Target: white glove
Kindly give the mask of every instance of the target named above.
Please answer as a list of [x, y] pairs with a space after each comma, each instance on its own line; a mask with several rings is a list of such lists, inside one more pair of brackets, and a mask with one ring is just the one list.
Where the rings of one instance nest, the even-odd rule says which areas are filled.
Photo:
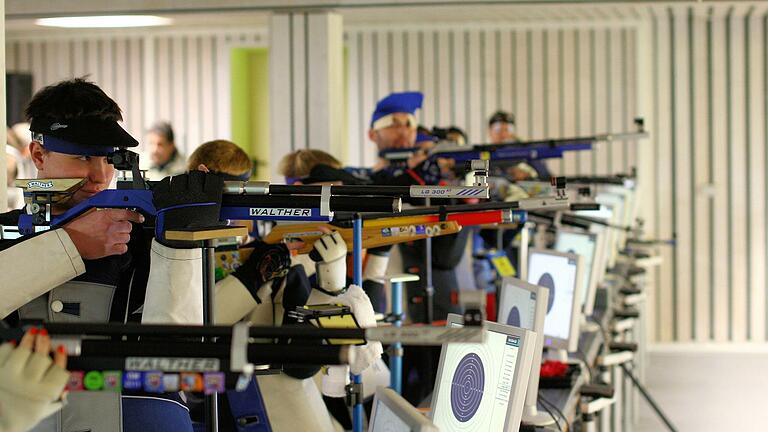
[[[377, 326], [375, 315], [371, 302], [369, 298], [362, 288], [356, 285], [350, 285], [347, 291], [336, 298], [336, 302], [349, 306], [358, 324], [362, 328], [369, 328]], [[351, 349], [354, 353], [353, 360], [350, 365], [352, 374], [359, 374], [377, 360], [383, 354], [383, 348], [380, 342], [369, 342], [364, 345], [352, 346]]]
[[347, 246], [341, 234], [335, 231], [330, 234], [326, 234], [314, 242], [313, 259], [317, 260], [316, 269], [318, 284], [321, 289], [331, 292], [335, 292], [343, 289], [346, 285], [346, 264]]
[[14, 348], [11, 344], [5, 343], [0, 348], [0, 432], [21, 432], [30, 429], [41, 420], [60, 409], [63, 404], [58, 400], [69, 378], [69, 372], [53, 363], [49, 356], [38, 353], [33, 353], [30, 349], [22, 347]]
[[346, 365], [334, 365], [332, 366], [327, 366], [322, 376], [321, 386], [322, 388], [322, 394], [329, 397], [341, 398], [346, 396], [346, 387], [350, 382], [350, 368]]

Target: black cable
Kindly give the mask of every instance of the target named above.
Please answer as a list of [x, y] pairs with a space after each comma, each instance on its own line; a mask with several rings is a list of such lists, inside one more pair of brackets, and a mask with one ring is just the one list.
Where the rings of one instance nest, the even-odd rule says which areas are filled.
[[557, 417], [548, 406], [544, 404], [542, 400], [540, 394], [538, 397], [538, 401], [542, 401], [541, 405], [544, 409], [552, 418], [556, 424], [558, 428], [559, 431], [563, 432], [562, 426], [561, 425]]
[[624, 363], [619, 365], [627, 376], [628, 376], [635, 386], [641, 393], [652, 408], [664, 423], [670, 432], [677, 432], [677, 429], [673, 426], [671, 422], [661, 410], [661, 409], [645, 388], [630, 371]]
[[604, 326], [599, 320], [592, 316], [588, 316], [586, 320], [591, 321], [598, 325], [598, 326], [603, 337], [603, 346], [608, 347], [609, 335], [607, 331]]
[[559, 416], [563, 419], [566, 425], [566, 430], [569, 431], [571, 430], [571, 426], [569, 421], [560, 408], [559, 408], [553, 403], [548, 400], [543, 396], [540, 393], [539, 396], [538, 396], [543, 403], [547, 404], [557, 412]]

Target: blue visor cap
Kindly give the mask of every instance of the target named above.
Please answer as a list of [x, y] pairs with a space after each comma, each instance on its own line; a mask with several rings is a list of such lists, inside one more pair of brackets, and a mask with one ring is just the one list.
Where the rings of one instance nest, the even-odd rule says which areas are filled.
[[406, 113], [414, 115], [417, 109], [422, 107], [424, 96], [421, 92], [404, 92], [400, 93], [393, 93], [379, 101], [373, 114], [370, 124], [372, 128], [375, 122], [383, 117], [396, 113]]
[[105, 156], [118, 148], [136, 147], [139, 143], [114, 120], [106, 120], [90, 117], [57, 121], [49, 118], [33, 118], [29, 129], [35, 134], [43, 134], [42, 145], [48, 150], [66, 154], [90, 156]]

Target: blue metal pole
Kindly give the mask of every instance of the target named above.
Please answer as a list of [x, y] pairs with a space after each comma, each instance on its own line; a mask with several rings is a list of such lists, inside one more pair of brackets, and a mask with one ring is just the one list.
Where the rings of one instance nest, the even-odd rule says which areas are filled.
[[[400, 395], [402, 392], [402, 343], [396, 342], [392, 344], [392, 353], [390, 357], [390, 364], [391, 374], [390, 387]], [[402, 322], [401, 317], [403, 312], [402, 307], [403, 283], [392, 281], [392, 313], [396, 318], [394, 322], [394, 327], [402, 327]]]
[[[359, 213], [354, 216], [353, 229], [353, 264], [354, 268], [353, 277], [353, 281], [355, 285], [362, 286], [362, 228], [363, 222]], [[364, 414], [361, 394], [353, 409], [353, 432], [363, 432], [363, 422]], [[352, 378], [354, 384], [362, 384], [362, 375], [353, 375]]]

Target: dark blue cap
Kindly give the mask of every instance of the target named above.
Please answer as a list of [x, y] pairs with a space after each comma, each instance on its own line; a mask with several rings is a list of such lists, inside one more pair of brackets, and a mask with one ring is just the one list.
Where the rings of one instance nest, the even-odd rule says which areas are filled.
[[424, 96], [421, 92], [403, 92], [399, 93], [393, 93], [380, 100], [377, 104], [376, 109], [373, 114], [371, 120], [370, 125], [372, 128], [376, 121], [388, 115], [396, 113], [406, 113], [414, 115], [417, 109], [422, 107]]
[[115, 150], [116, 147], [83, 145], [54, 136], [44, 134], [41, 143], [46, 150], [64, 154], [86, 156], [106, 156]]

